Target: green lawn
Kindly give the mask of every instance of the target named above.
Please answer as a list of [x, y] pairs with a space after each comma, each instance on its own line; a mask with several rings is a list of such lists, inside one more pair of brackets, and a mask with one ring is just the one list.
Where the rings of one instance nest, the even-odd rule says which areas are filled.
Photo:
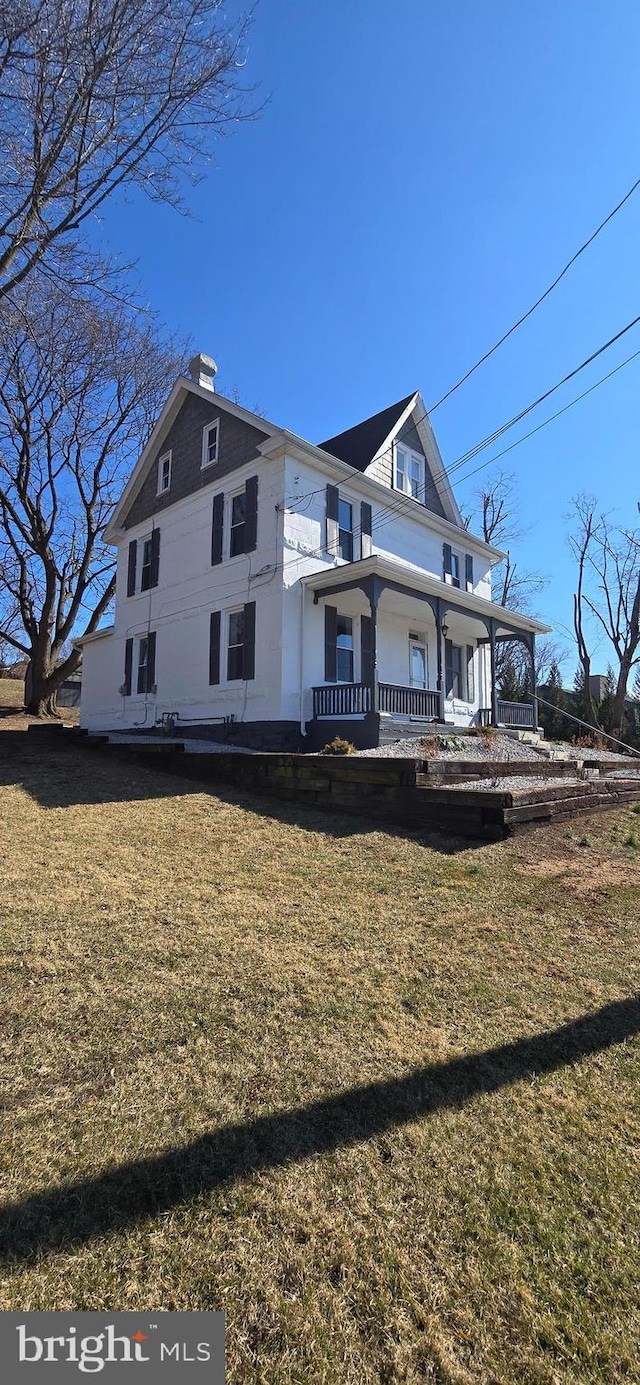
[[0, 1308], [225, 1309], [230, 1385], [567, 1385], [640, 1380], [639, 1245], [640, 816], [625, 810], [482, 848], [375, 830], [360, 821], [243, 799], [130, 766], [0, 733], [0, 995], [2, 1062]]

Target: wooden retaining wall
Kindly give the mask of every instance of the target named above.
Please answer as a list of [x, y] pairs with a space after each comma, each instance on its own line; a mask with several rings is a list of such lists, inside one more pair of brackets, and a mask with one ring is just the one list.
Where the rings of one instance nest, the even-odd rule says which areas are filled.
[[[186, 754], [181, 743], [109, 743], [105, 736], [78, 736], [66, 731], [59, 740], [97, 749], [115, 758], [146, 765], [199, 782], [227, 785], [239, 790], [282, 800], [302, 802], [325, 811], [354, 814], [374, 823], [443, 832], [449, 835], [488, 840], [503, 838], [527, 825], [569, 817], [640, 800], [640, 780], [576, 780], [576, 767], [558, 764], [519, 762], [516, 774], [534, 773], [541, 783], [518, 790], [480, 790], [434, 782], [431, 762], [412, 758], [329, 757], [281, 753], [244, 754], [224, 752]], [[498, 778], [513, 771], [514, 762], [483, 762], [481, 775]], [[547, 785], [546, 778], [566, 777], [567, 783]], [[478, 774], [478, 761], [468, 762]], [[446, 762], [451, 777], [455, 767]]]

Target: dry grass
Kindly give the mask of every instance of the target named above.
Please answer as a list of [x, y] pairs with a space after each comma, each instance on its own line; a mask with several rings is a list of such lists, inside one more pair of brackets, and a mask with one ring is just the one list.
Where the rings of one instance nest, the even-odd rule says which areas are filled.
[[[419, 1385], [569, 1385], [640, 1380], [638, 1302], [638, 1040], [601, 1022], [591, 1053], [558, 1037], [549, 1063], [543, 1041], [465, 1067], [454, 1060], [542, 1034], [640, 991], [638, 852], [623, 844], [637, 818], [624, 812], [592, 819], [588, 848], [576, 841], [583, 828], [545, 829], [513, 843], [445, 853], [434, 840], [371, 831], [361, 822], [241, 800], [73, 750], [44, 750], [21, 736], [4, 755], [1, 795], [0, 1005], [3, 1015], [3, 1203], [19, 1204], [14, 1217], [0, 1217], [0, 1308], [222, 1308], [227, 1312], [230, 1385]], [[407, 1083], [353, 1096], [359, 1087], [405, 1077]], [[25, 1198], [44, 1189], [55, 1196], [26, 1207]], [[309, 1109], [342, 1092], [343, 1105]], [[135, 1164], [175, 1149], [176, 1158]]]
[[[29, 716], [23, 711], [24, 701], [24, 684], [21, 680], [4, 678], [0, 678], [0, 729], [7, 730], [27, 730], [29, 725], [34, 723], [37, 719]], [[60, 719], [66, 724], [77, 725], [79, 721], [79, 708], [60, 708]]]

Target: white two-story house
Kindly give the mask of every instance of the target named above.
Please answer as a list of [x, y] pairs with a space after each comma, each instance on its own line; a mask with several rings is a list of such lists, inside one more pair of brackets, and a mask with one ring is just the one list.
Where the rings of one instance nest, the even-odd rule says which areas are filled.
[[465, 529], [419, 392], [413, 394], [341, 434], [315, 445], [215, 393], [215, 362], [200, 355], [191, 362], [189, 377], [179, 377], [113, 515], [105, 536], [118, 550], [114, 624], [84, 640], [81, 724], [93, 730], [151, 729], [161, 724], [262, 748], [317, 748], [340, 732], [359, 745], [375, 745], [390, 723], [536, 726], [536, 703], [503, 704], [495, 688], [496, 644], [506, 638], [525, 643], [533, 671], [535, 633], [548, 627], [491, 602], [491, 568], [503, 555]]

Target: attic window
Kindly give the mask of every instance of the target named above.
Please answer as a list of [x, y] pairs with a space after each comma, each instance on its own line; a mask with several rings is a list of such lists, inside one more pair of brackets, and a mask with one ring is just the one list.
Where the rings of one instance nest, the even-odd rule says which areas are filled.
[[396, 444], [394, 483], [396, 489], [424, 503], [425, 489], [425, 458], [407, 448]]
[[216, 419], [213, 423], [206, 425], [203, 431], [202, 459], [201, 464], [202, 468], [206, 467], [217, 462], [218, 458], [219, 436], [219, 419]]
[[170, 450], [169, 452], [160, 457], [158, 464], [157, 495], [159, 496], [166, 492], [170, 489], [171, 479], [172, 455]]

